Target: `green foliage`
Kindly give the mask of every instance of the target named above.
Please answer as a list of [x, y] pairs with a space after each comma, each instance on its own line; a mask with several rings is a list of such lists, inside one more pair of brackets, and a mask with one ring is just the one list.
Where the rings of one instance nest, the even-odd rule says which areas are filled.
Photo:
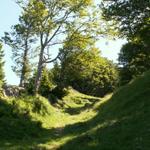
[[51, 93], [50, 96], [52, 94], [53, 95], [57, 98], [61, 99], [68, 94], [68, 90], [66, 88], [62, 87], [59, 85], [57, 86], [53, 89], [52, 89], [50, 93]]
[[113, 91], [116, 85], [117, 81], [117, 71], [114, 64], [110, 61], [109, 61], [105, 58], [100, 57], [100, 55], [97, 49], [95, 48], [94, 48], [90, 50], [80, 50], [72, 52], [61, 59], [61, 63], [60, 70], [58, 67], [55, 69], [59, 70], [59, 74], [57, 70], [56, 78], [57, 82], [60, 81], [62, 85], [69, 85], [78, 90], [81, 92], [92, 95], [103, 96], [107, 93]]
[[88, 41], [88, 40], [93, 38], [97, 35], [99, 30], [97, 30], [99, 27], [99, 11], [97, 10], [93, 0], [73, 0], [75, 1], [69, 0], [60, 1], [56, 0], [50, 1], [46, 0], [44, 1], [30, 0], [26, 2], [23, 0], [18, 0], [18, 1], [22, 7], [23, 10], [22, 17], [23, 20], [26, 20], [27, 24], [29, 24], [33, 33], [33, 37], [35, 37], [39, 40], [36, 41], [37, 48], [39, 53], [39, 57], [36, 77], [35, 84], [34, 88], [36, 89], [34, 91], [36, 95], [39, 91], [43, 67], [44, 66], [48, 63], [52, 63], [53, 62], [60, 57], [58, 52], [58, 56], [57, 54], [55, 58], [52, 58], [51, 51], [49, 51], [59, 47], [62, 47], [65, 41], [66, 42], [67, 40], [67, 47], [68, 47], [73, 44], [75, 40], [75, 45], [82, 43], [82, 45]]
[[[42, 73], [41, 84], [39, 90], [39, 94], [41, 94], [43, 96], [48, 98], [49, 95], [51, 90], [55, 87], [55, 86], [52, 79], [53, 79], [53, 75], [51, 71], [50, 71], [46, 68], [44, 68]], [[33, 94], [34, 92], [35, 80], [36, 72], [35, 72], [32, 78], [29, 79], [29, 82], [26, 86], [27, 90], [29, 94]]]
[[137, 34], [146, 27], [147, 28], [149, 28], [150, 22], [150, 15], [149, 11], [150, 5], [149, 0], [143, 0], [145, 1], [139, 0], [131, 0], [125, 1], [127, 0], [122, 1], [118, 0], [114, 1], [115, 0], [103, 0], [102, 2], [102, 6], [103, 14], [104, 18], [108, 21], [115, 21], [116, 23], [116, 25], [119, 30], [121, 35], [126, 36], [131, 38], [132, 37], [136, 35], [134, 34]]
[[42, 74], [41, 84], [39, 89], [39, 93], [43, 96], [47, 97], [48, 96], [50, 92], [55, 86], [52, 79], [53, 79], [53, 75], [51, 71], [45, 68], [44, 67]]
[[34, 41], [35, 40], [33, 36], [32, 38], [32, 33], [30, 29], [30, 25], [28, 24], [27, 24], [26, 20], [23, 20], [20, 16], [19, 21], [20, 21], [19, 24], [12, 26], [12, 30], [10, 33], [6, 32], [5, 31], [5, 35], [3, 38], [4, 42], [9, 46], [11, 47], [12, 51], [12, 59], [14, 63], [12, 66], [12, 70], [20, 77], [20, 86], [23, 88], [29, 78], [32, 70], [30, 59], [31, 59], [31, 45]]
[[131, 42], [125, 44], [122, 48], [119, 55], [119, 64], [122, 66], [120, 70], [120, 76], [121, 84], [128, 83], [132, 79], [140, 75], [146, 71], [150, 69], [150, 50], [147, 45], [139, 44]]
[[150, 64], [149, 66], [150, 60], [150, 27], [149, 29], [150, 23], [150, 14], [149, 10], [150, 6], [149, 0], [141, 1], [134, 0], [122, 1], [118, 0], [114, 1], [111, 1], [103, 0], [102, 4], [103, 16], [108, 22], [114, 22], [114, 26], [119, 32], [119, 36], [123, 37], [127, 37], [128, 43], [123, 46], [119, 55], [119, 63], [121, 66], [120, 79], [121, 77], [121, 84], [123, 84], [127, 83], [132, 79], [137, 76], [140, 75], [148, 69], [150, 69]]
[[29, 82], [25, 84], [27, 85], [25, 85], [27, 93], [30, 95], [34, 93], [34, 85], [35, 79], [35, 75], [34, 73], [32, 78], [31, 76], [28, 81]]

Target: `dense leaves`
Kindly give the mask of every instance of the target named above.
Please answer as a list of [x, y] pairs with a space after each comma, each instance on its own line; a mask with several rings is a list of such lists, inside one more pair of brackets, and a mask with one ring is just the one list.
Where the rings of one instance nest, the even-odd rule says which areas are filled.
[[100, 57], [100, 55], [98, 49], [94, 48], [90, 50], [80, 50], [72, 52], [62, 60], [61, 61], [60, 71], [58, 71], [58, 66], [55, 66], [57, 71], [55, 71], [56, 75], [56, 77], [58, 77], [57, 81], [64, 82], [61, 84], [66, 85], [70, 85], [77, 90], [81, 91], [81, 92], [93, 95], [99, 96], [103, 96], [107, 93], [112, 91], [115, 87], [117, 79], [117, 72], [114, 64], [110, 61], [109, 61], [105, 58]]
[[103, 0], [102, 6], [104, 19], [105, 18], [108, 21], [115, 21], [120, 32], [120, 34], [129, 37], [131, 37], [138, 33], [141, 30], [147, 26], [147, 28], [150, 24], [150, 1], [148, 0], [122, 0]]
[[[31, 27], [35, 37], [38, 39], [37, 42], [39, 53], [37, 72], [35, 80], [35, 91], [34, 89], [35, 94], [37, 94], [41, 83], [42, 71], [45, 65], [48, 63], [54, 62], [59, 56], [59, 52], [57, 56], [53, 58], [52, 57], [52, 52], [54, 49], [58, 49], [58, 47], [62, 47], [66, 39], [68, 33], [71, 33], [70, 37], [76, 37], [76, 33], [80, 33], [82, 35], [87, 35], [88, 33], [88, 36], [92, 37], [96, 31], [96, 25], [93, 24], [98, 21], [95, 18], [92, 11], [96, 9], [94, 9], [92, 0], [67, 0], [61, 1], [55, 0], [51, 1], [47, 0], [41, 1], [34, 0], [30, 0], [25, 4], [23, 4], [23, 0], [18, 2], [22, 3], [21, 4], [23, 9], [22, 18], [27, 20]], [[71, 38], [70, 38], [69, 42], [73, 39]], [[91, 11], [87, 10], [90, 9]], [[98, 24], [97, 27], [99, 27]]]
[[[52, 79], [53, 79], [53, 76], [52, 72], [45, 68], [44, 68], [42, 73], [41, 84], [39, 90], [39, 94], [41, 94], [43, 96], [48, 97], [48, 96], [50, 92], [55, 86], [55, 85]], [[32, 76], [29, 80], [29, 83], [26, 85], [28, 93], [31, 94], [35, 93], [34, 92], [34, 85], [36, 74], [38, 72], [35, 72], [33, 76], [33, 78]]]
[[121, 84], [127, 83], [128, 82], [135, 77], [136, 77], [149, 69], [150, 69], [150, 49], [146, 46], [144, 45], [131, 42], [130, 42], [126, 44], [122, 47], [122, 48], [119, 55], [119, 63], [121, 66], [120, 79], [121, 77]]
[[122, 1], [118, 0], [103, 0], [102, 4], [103, 16], [108, 22], [113, 22], [114, 25], [117, 31], [119, 31], [119, 36], [123, 37], [127, 37], [128, 43], [123, 46], [119, 55], [119, 65], [121, 65], [121, 69], [120, 74], [121, 84], [123, 84], [127, 83], [132, 79], [137, 76], [150, 69], [150, 16], [150, 1], [148, 0], [126, 0]]

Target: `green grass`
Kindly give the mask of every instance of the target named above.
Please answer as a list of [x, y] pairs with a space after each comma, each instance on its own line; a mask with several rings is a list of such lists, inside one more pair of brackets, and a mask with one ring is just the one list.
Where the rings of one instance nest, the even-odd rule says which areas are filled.
[[140, 77], [128, 85], [121, 88], [112, 95], [114, 96], [108, 95], [104, 98], [98, 98], [82, 94], [72, 89], [69, 90], [69, 94], [52, 106], [44, 97], [23, 97], [15, 99], [14, 98], [2, 99], [0, 101], [0, 150], [149, 150], [150, 148], [150, 76], [150, 71], [143, 76]]

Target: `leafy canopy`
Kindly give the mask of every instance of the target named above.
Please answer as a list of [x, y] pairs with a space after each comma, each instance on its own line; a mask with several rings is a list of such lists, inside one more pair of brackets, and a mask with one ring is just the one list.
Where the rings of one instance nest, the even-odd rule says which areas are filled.
[[139, 31], [144, 29], [145, 27], [149, 27], [150, 23], [150, 1], [148, 0], [109, 0], [103, 0], [101, 5], [103, 12], [103, 17], [108, 21], [114, 21], [116, 22], [116, 26], [119, 30], [121, 35], [128, 37], [131, 37], [138, 33]]
[[86, 50], [71, 51], [70, 54], [64, 56], [61, 60], [60, 70], [58, 70], [58, 66], [56, 64], [54, 69], [56, 69], [55, 74], [56, 72], [55, 78], [57, 78], [57, 82], [63, 82], [62, 84], [66, 85], [70, 85], [77, 90], [84, 93], [99, 96], [103, 96], [107, 93], [112, 91], [114, 89], [117, 82], [117, 71], [114, 64], [110, 61], [104, 58], [100, 57], [99, 51], [98, 49], [93, 47], [92, 49]]

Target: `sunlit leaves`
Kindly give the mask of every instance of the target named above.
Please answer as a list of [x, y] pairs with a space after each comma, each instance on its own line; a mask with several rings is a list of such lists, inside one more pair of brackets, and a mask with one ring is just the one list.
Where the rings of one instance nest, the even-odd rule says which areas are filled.
[[88, 50], [82, 50], [74, 51], [69, 54], [61, 60], [61, 68], [60, 72], [61, 72], [60, 76], [64, 84], [70, 85], [74, 88], [84, 93], [87, 93], [93, 95], [102, 96], [108, 92], [109, 92], [114, 89], [117, 82], [117, 72], [113, 63], [104, 58], [101, 57], [98, 49], [94, 47], [90, 47], [92, 48]]
[[[26, 21], [32, 29], [31, 31], [37, 39], [37, 44], [39, 48], [39, 58], [37, 75], [36, 79], [36, 83], [39, 84], [41, 75], [42, 69], [46, 64], [55, 61], [59, 56], [59, 52], [54, 60], [51, 56], [51, 50], [60, 48], [64, 47], [66, 51], [72, 49], [86, 49], [87, 45], [91, 45], [95, 43], [100, 28], [99, 17], [99, 12], [94, 5], [94, 0], [62, 0], [64, 1], [56, 0], [29, 0], [27, 4], [25, 4], [23, 8], [22, 19]], [[39, 85], [37, 86], [36, 90]]]

